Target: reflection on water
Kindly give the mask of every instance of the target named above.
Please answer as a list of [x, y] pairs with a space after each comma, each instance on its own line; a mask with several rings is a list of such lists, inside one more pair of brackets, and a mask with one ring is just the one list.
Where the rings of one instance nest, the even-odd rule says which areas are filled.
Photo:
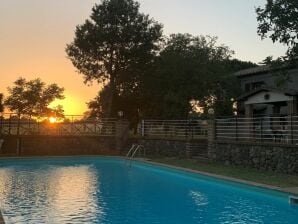
[[208, 200], [207, 196], [204, 195], [204, 194], [197, 191], [190, 191], [190, 195], [194, 201], [196, 205], [196, 207], [197, 205], [199, 209], [200, 207], [208, 204]]
[[230, 200], [226, 202], [223, 206], [223, 211], [220, 213], [219, 218], [219, 223], [223, 224], [238, 223], [253, 223], [257, 224], [260, 223], [260, 224], [265, 222], [263, 222], [264, 216], [271, 214], [270, 213], [270, 206], [267, 206], [266, 213], [262, 212], [263, 211], [258, 204], [255, 203], [251, 200], [238, 197], [237, 200]]
[[126, 166], [122, 160], [90, 158], [88, 159], [78, 158], [70, 159], [29, 159], [0, 161], [0, 200], [5, 220], [9, 223], [56, 224], [79, 224], [83, 223], [94, 224], [184, 224], [230, 224], [234, 223], [249, 224], [253, 223], [288, 224], [297, 223], [298, 216], [297, 207], [290, 206], [286, 197], [254, 191], [244, 188], [240, 188], [223, 183], [189, 177], [178, 173], [168, 172], [162, 169], [136, 163], [130, 167]]
[[83, 165], [81, 166], [58, 167], [56, 166], [50, 167], [50, 166], [39, 169], [31, 169], [27, 167], [18, 168], [17, 170], [13, 168], [4, 168], [0, 169], [0, 195], [1, 207], [7, 223], [41, 223], [41, 221], [48, 223], [73, 223], [94, 222], [99, 221], [104, 218], [104, 203], [100, 197], [99, 174], [91, 166]]

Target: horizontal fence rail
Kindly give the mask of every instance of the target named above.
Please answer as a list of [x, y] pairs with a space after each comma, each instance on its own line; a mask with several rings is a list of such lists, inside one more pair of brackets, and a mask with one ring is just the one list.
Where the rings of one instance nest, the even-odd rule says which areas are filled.
[[34, 119], [30, 118], [20, 118], [16, 116], [7, 115], [0, 117], [0, 135], [73, 135], [102, 136], [114, 136], [116, 131], [116, 119], [86, 119], [82, 116], [64, 116], [63, 119], [55, 118], [56, 120], [52, 121], [48, 118], [39, 119], [37, 118]]
[[162, 138], [171, 138], [196, 139], [206, 137], [208, 133], [208, 122], [204, 120], [142, 120], [140, 127], [140, 132], [143, 137]]
[[216, 139], [221, 140], [251, 141], [260, 142], [275, 142], [293, 144], [298, 144], [298, 116], [270, 116], [266, 117], [246, 118], [237, 118], [215, 119], [215, 135]]

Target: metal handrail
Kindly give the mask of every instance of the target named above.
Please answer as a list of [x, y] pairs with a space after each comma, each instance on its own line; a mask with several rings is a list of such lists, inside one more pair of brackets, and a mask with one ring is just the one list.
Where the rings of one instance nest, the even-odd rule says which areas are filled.
[[[144, 150], [144, 146], [140, 144], [133, 144], [129, 151], [128, 152], [126, 156], [126, 159], [125, 164], [131, 166], [131, 161], [139, 150], [143, 148]], [[145, 149], [144, 151], [144, 156], [145, 154]]]
[[137, 145], [136, 144], [132, 144], [131, 148], [130, 149], [126, 155], [126, 157], [129, 157], [132, 151]]
[[138, 145], [137, 147], [130, 158], [134, 158], [135, 154], [142, 148], [144, 147], [142, 145]]

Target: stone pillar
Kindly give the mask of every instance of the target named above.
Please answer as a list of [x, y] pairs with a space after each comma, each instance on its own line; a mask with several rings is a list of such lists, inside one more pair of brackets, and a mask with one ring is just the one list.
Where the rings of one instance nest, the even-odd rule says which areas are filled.
[[291, 100], [293, 101], [289, 101], [287, 102], [288, 112], [289, 115], [296, 115], [297, 113], [297, 100], [295, 99]]
[[216, 120], [214, 119], [208, 121], [208, 158], [212, 160], [216, 160], [216, 142], [215, 144], [216, 136]]
[[272, 123], [271, 127], [273, 131], [273, 135], [276, 131], [280, 131], [281, 127], [280, 122], [280, 106], [274, 105], [273, 106], [273, 117], [271, 119]]
[[121, 119], [116, 122], [116, 131], [115, 135], [116, 145], [116, 150], [121, 151], [122, 151], [125, 144], [129, 136], [129, 122], [127, 120]]
[[253, 105], [251, 104], [246, 104], [245, 107], [245, 117], [248, 118], [252, 118], [253, 116]]
[[244, 139], [248, 141], [254, 137], [253, 134], [253, 127], [254, 129], [252, 120], [253, 118], [253, 106], [252, 104], [248, 104], [246, 105], [245, 106], [245, 117], [246, 127], [244, 131], [245, 133], [249, 133], [247, 134], [249, 135], [244, 137], [248, 137]]
[[297, 128], [295, 124], [296, 124], [297, 120], [297, 100], [296, 98], [291, 101], [289, 101], [287, 102], [288, 110], [288, 121], [287, 130], [288, 135], [287, 142], [290, 143], [294, 144], [298, 143], [294, 140], [296, 138], [295, 133], [297, 133]]

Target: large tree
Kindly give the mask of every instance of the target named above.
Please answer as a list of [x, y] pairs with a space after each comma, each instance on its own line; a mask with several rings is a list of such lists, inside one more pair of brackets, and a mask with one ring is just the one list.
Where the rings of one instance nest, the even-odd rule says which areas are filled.
[[[190, 112], [194, 112], [198, 106], [202, 106], [204, 114], [211, 107], [215, 109], [217, 115], [233, 115], [232, 104], [234, 103], [231, 99], [240, 95], [240, 86], [237, 79], [232, 73], [240, 70], [257, 66], [256, 64], [249, 62], [245, 62], [235, 59], [230, 59], [232, 52], [226, 46], [217, 44], [216, 37], [200, 36], [196, 37], [189, 34], [175, 34], [170, 36], [163, 45], [163, 49], [155, 59], [154, 64], [146, 70], [147, 75], [142, 76], [140, 82], [139, 91], [132, 92], [128, 91], [123, 92], [120, 96], [114, 97], [118, 108], [122, 108], [127, 118], [131, 121], [132, 125], [137, 124], [140, 117], [147, 118], [160, 118], [169, 119], [188, 118]], [[108, 98], [109, 86], [106, 86], [95, 98], [88, 103], [89, 110], [88, 116], [103, 116], [103, 112], [107, 106]]]
[[84, 24], [77, 26], [74, 40], [71, 44], [67, 45], [66, 52], [73, 64], [77, 69], [85, 78], [85, 83], [95, 81], [109, 87], [104, 88], [106, 99], [106, 105], [103, 112], [103, 116], [114, 116], [117, 110], [116, 105], [115, 98], [120, 96], [124, 93], [137, 91], [141, 77], [152, 62], [154, 56], [157, 52], [162, 35], [162, 26], [147, 15], [139, 12], [139, 3], [132, 0], [102, 0], [101, 3], [94, 6], [90, 18]]
[[298, 56], [298, 0], [268, 0], [264, 8], [260, 7], [256, 9], [258, 24], [258, 31], [259, 35], [263, 38], [267, 37], [271, 38], [273, 42], [279, 41], [279, 42], [287, 45], [288, 49], [287, 56], [290, 58], [294, 58]]
[[[42, 116], [49, 115], [56, 110], [49, 108], [50, 103], [57, 99], [63, 99], [64, 97], [63, 93], [65, 89], [60, 87], [56, 84], [47, 85], [39, 79], [35, 79], [27, 81], [25, 78], [20, 77], [14, 82], [14, 86], [8, 88], [8, 95], [4, 102], [7, 107], [10, 111], [15, 112], [20, 116], [22, 115], [35, 116]], [[63, 111], [60, 105], [56, 109], [59, 114]]]
[[218, 101], [222, 101], [226, 96], [222, 87], [221, 82], [229, 74], [226, 68], [226, 63], [233, 52], [226, 46], [217, 44], [217, 40], [215, 37], [203, 36], [193, 36], [189, 34], [175, 34], [170, 36], [166, 42], [163, 50], [161, 51], [160, 56], [157, 60], [155, 69], [150, 76], [146, 76], [144, 80], [144, 105], [141, 112], [146, 117], [174, 118], [187, 118], [194, 105], [190, 102], [196, 102], [205, 108], [208, 100], [212, 98]]

